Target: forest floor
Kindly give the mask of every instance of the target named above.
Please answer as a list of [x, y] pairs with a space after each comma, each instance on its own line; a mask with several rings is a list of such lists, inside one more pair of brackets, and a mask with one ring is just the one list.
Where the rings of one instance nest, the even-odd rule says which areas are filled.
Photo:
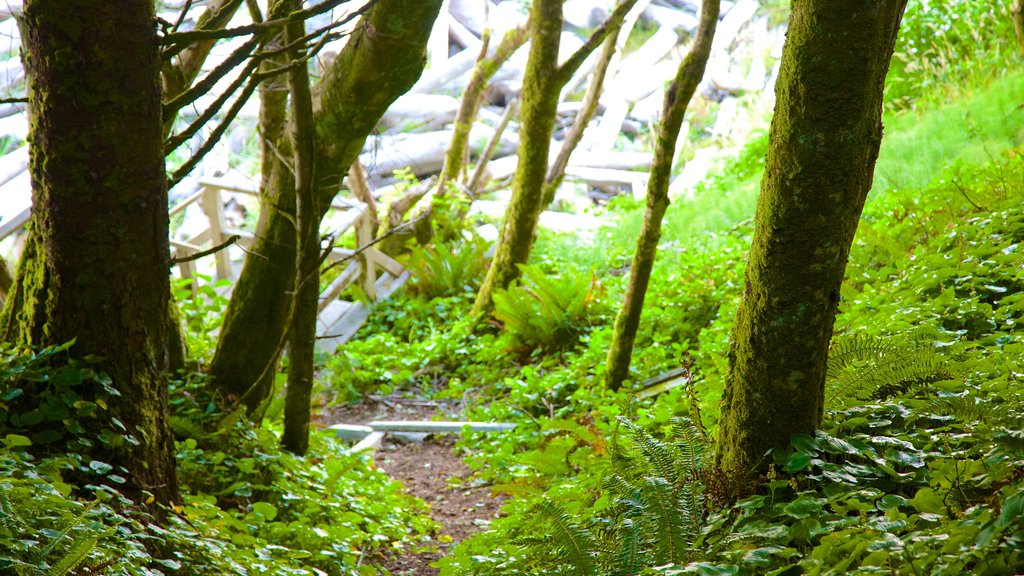
[[[472, 470], [453, 452], [456, 435], [402, 435], [391, 433], [385, 439], [384, 445], [373, 454], [376, 465], [401, 483], [409, 493], [423, 500], [430, 508], [430, 516], [442, 527], [416, 550], [401, 550], [387, 557], [380, 566], [396, 576], [434, 576], [440, 572], [429, 565], [442, 557], [447, 549], [487, 526], [499, 513], [504, 500], [503, 496], [493, 494], [490, 486], [474, 481]], [[458, 419], [444, 404], [390, 397], [375, 400], [368, 398], [358, 405], [346, 405], [325, 409], [317, 419], [324, 425], [337, 423], [364, 424], [376, 420], [430, 420], [440, 413], [447, 419]]]

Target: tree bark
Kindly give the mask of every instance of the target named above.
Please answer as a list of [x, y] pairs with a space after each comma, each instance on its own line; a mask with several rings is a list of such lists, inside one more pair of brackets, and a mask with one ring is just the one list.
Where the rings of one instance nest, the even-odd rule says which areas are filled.
[[[388, 106], [411, 86], [420, 75], [425, 59], [425, 45], [442, 0], [378, 0], [369, 10], [337, 59], [326, 71], [314, 95], [313, 115], [316, 128], [315, 174], [321, 217], [339, 188], [343, 175], [356, 159], [364, 141]], [[255, 240], [228, 306], [218, 346], [209, 370], [215, 386], [228, 400], [241, 401], [252, 411], [269, 395], [275, 360], [286, 325], [291, 287], [295, 279], [296, 251], [294, 179], [281, 158], [289, 155], [284, 137], [274, 146], [268, 180], [264, 183], [262, 208]]]
[[512, 185], [513, 192], [493, 259], [474, 303], [473, 314], [479, 316], [491, 310], [493, 292], [506, 287], [519, 276], [519, 265], [526, 263], [534, 242], [537, 222], [543, 206], [545, 178], [548, 166], [548, 156], [560, 92], [588, 55], [619, 27], [636, 0], [622, 0], [611, 14], [565, 62], [557, 64], [562, 21], [561, 1], [555, 0], [535, 0], [530, 15], [530, 51], [523, 81], [520, 141], [517, 166]]
[[[309, 442], [310, 401], [314, 375], [314, 354], [319, 288], [319, 267], [320, 245], [319, 229], [320, 213], [315, 182], [315, 150], [313, 114], [308, 71], [304, 60], [297, 67], [294, 59], [288, 75], [292, 115], [293, 164], [295, 180], [297, 244], [295, 290], [289, 342], [289, 360], [282, 445], [295, 454], [305, 454]], [[288, 43], [301, 39], [305, 33], [304, 21], [288, 23], [285, 36]], [[295, 56], [296, 60], [304, 55], [301, 50]]]
[[30, 144], [34, 210], [28, 238], [13, 291], [0, 318], [4, 341], [42, 347], [77, 340], [70, 352], [76, 356], [96, 355], [103, 358], [98, 368], [109, 375], [120, 395], [108, 404], [110, 415], [120, 420], [134, 440], [118, 448], [97, 444], [93, 457], [128, 470], [126, 494], [145, 502], [150, 492], [158, 503], [179, 502], [172, 437], [168, 424], [166, 359], [169, 297], [169, 254], [167, 201], [164, 169], [159, 75], [160, 63], [152, 2], [147, 0], [100, 3], [84, 0], [28, 0], [22, 15], [24, 55], [29, 81]]
[[879, 0], [868, 10], [852, 10], [849, 0], [796, 0], [793, 5], [776, 91], [776, 102], [765, 169], [756, 211], [754, 237], [748, 259], [744, 292], [732, 334], [717, 461], [743, 492], [746, 482], [767, 468], [766, 452], [787, 446], [793, 433], [813, 433], [822, 420], [827, 354], [849, 251], [872, 179], [882, 135], [881, 109], [884, 82], [906, 0]]
[[463, 171], [469, 148], [468, 141], [472, 125], [478, 114], [483, 101], [484, 93], [491, 79], [500, 68], [528, 39], [528, 24], [507, 31], [492, 55], [486, 57], [486, 43], [489, 38], [484, 38], [483, 53], [475, 66], [472, 76], [464, 91], [453, 127], [453, 134], [445, 158], [444, 165], [438, 179], [437, 195], [444, 197], [448, 182], [459, 178]]
[[530, 16], [530, 47], [522, 91], [520, 143], [517, 168], [513, 180], [513, 194], [504, 219], [501, 235], [490, 267], [474, 304], [474, 314], [490, 311], [494, 291], [508, 286], [519, 274], [518, 265], [526, 263], [534, 240], [536, 222], [542, 209], [543, 185], [548, 163], [548, 156], [561, 86], [558, 76], [558, 55], [562, 25], [562, 8], [560, 0], [534, 0]]
[[645, 214], [632, 263], [630, 278], [622, 308], [616, 318], [613, 335], [607, 358], [606, 385], [616, 391], [627, 378], [634, 344], [646, 293], [657, 252], [663, 217], [670, 203], [668, 193], [676, 144], [687, 107], [703, 76], [711, 50], [720, 7], [720, 0], [703, 0], [700, 22], [694, 44], [682, 62], [666, 94], [653, 163], [648, 184]]

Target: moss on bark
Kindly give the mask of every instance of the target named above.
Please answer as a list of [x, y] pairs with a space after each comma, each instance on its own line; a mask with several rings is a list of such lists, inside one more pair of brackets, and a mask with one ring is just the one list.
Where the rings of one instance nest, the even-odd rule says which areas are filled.
[[582, 46], [559, 65], [558, 52], [563, 18], [561, 2], [554, 0], [535, 0], [530, 15], [530, 51], [523, 81], [520, 140], [517, 169], [513, 179], [512, 194], [493, 259], [474, 303], [473, 314], [478, 316], [491, 310], [493, 293], [498, 289], [505, 288], [519, 275], [519, 266], [526, 263], [534, 242], [537, 222], [544, 205], [546, 175], [548, 168], [548, 155], [560, 91], [590, 53], [603, 43], [607, 36], [620, 27], [625, 15], [637, 0], [622, 0], [603, 23], [595, 29]]
[[152, 2], [145, 0], [105, 3], [82, 0], [28, 0], [23, 11], [24, 55], [29, 80], [30, 156], [34, 211], [26, 249], [12, 293], [0, 320], [5, 341], [42, 347], [76, 339], [73, 356], [95, 355], [104, 358], [98, 367], [109, 375], [121, 395], [108, 409], [138, 441], [101, 457], [130, 471], [127, 492], [138, 499], [148, 490], [161, 504], [178, 500], [172, 439], [167, 422], [167, 312], [169, 303], [167, 194], [165, 189], [159, 80], [160, 65]]
[[797, 0], [793, 5], [776, 92], [777, 97], [764, 176], [756, 211], [754, 237], [748, 260], [743, 298], [733, 329], [717, 459], [720, 466], [735, 477], [740, 487], [767, 467], [766, 452], [785, 447], [794, 433], [811, 433], [821, 424], [827, 354], [839, 298], [839, 291], [857, 223], [871, 184], [882, 134], [881, 111], [883, 85], [906, 0], [883, 0], [857, 10], [847, 0]]
[[548, 154], [557, 108], [559, 93], [562, 85], [558, 76], [558, 54], [562, 24], [562, 8], [559, 0], [535, 0], [530, 17], [530, 47], [527, 65], [523, 80], [520, 140], [517, 168], [513, 180], [513, 194], [504, 219], [500, 238], [492, 262], [474, 305], [474, 313], [481, 313], [491, 310], [494, 290], [507, 286], [519, 274], [518, 265], [526, 262], [533, 243], [537, 218], [542, 208], [543, 185], [548, 163]]
[[711, 49], [720, 6], [719, 0], [704, 0], [697, 35], [689, 52], [680, 65], [675, 76], [666, 93], [653, 163], [648, 184], [645, 214], [632, 263], [630, 278], [622, 308], [616, 318], [613, 335], [607, 358], [606, 384], [613, 390], [618, 389], [627, 378], [634, 343], [660, 237], [662, 220], [669, 205], [668, 192], [676, 144], [685, 112], [704, 73]]
[[[409, 88], [421, 74], [425, 59], [425, 46], [434, 20], [439, 12], [441, 0], [378, 0], [370, 9], [334, 63], [327, 69], [314, 94], [313, 107], [317, 154], [314, 168], [321, 218], [340, 186], [341, 180], [359, 153], [366, 138], [389, 105]], [[287, 138], [281, 138], [271, 159], [270, 176], [264, 183], [262, 209], [255, 239], [228, 307], [218, 347], [209, 370], [215, 385], [225, 397], [240, 399], [250, 391], [244, 402], [251, 408], [257, 407], [269, 391], [266, 381], [256, 384], [265, 368], [273, 364], [287, 321], [289, 294], [295, 275], [295, 180], [279, 158], [291, 156]]]

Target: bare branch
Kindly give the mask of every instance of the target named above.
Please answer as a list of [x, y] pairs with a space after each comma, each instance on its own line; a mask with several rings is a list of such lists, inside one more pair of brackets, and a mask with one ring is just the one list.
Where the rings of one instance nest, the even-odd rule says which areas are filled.
[[560, 84], [564, 85], [570, 80], [572, 76], [588, 57], [604, 40], [609, 34], [618, 29], [621, 25], [626, 15], [638, 0], [622, 0], [604, 22], [594, 30], [583, 45], [558, 67], [557, 72]]

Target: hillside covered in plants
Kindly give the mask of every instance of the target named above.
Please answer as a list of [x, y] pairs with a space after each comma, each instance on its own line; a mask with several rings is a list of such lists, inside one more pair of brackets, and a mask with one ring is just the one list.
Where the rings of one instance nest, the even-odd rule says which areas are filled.
[[[459, 6], [379, 0], [342, 17], [314, 2], [187, 2], [147, 46], [183, 71], [204, 41], [241, 72], [224, 94], [249, 93], [260, 105], [251, 117], [209, 92], [210, 117], [188, 112], [209, 69], [151, 86], [164, 102], [148, 128], [161, 168], [156, 196], [92, 197], [108, 213], [157, 205], [154, 219], [129, 211], [120, 226], [162, 224], [97, 240], [97, 228], [70, 226], [60, 192], [93, 180], [60, 179], [63, 150], [39, 134], [60, 124], [61, 58], [32, 61], [51, 29], [41, 0], [27, 0], [20, 14], [33, 127], [25, 137], [7, 136], [7, 149], [29, 148], [33, 209], [28, 229], [5, 241], [21, 261], [5, 289], [0, 364], [0, 574], [612, 575], [1024, 574], [1024, 185], [1024, 22], [1018, 2], [883, 0], [866, 26], [841, 0], [764, 1], [748, 2], [490, 2], [479, 34]], [[212, 176], [195, 173], [204, 154], [221, 149], [232, 157], [229, 174], [248, 171], [255, 196], [234, 183], [224, 243], [190, 230], [197, 215]], [[441, 65], [421, 71], [432, 29], [416, 17], [448, 17], [449, 65], [473, 49], [459, 80], [439, 81]], [[643, 99], [625, 95], [638, 77], [627, 65], [651, 54], [669, 28], [677, 34], [646, 71], [664, 75]], [[474, 104], [473, 117], [433, 125], [433, 106]], [[848, 72], [826, 78], [816, 50], [835, 50], [828, 66], [851, 62]], [[849, 51], [814, 34], [848, 28]], [[85, 249], [96, 245], [131, 261], [124, 269]], [[594, 146], [605, 121], [616, 124], [606, 147]], [[413, 155], [425, 164], [390, 167], [392, 156]], [[123, 158], [97, 143], [96, 155], [117, 164]], [[69, 274], [66, 261], [78, 258], [93, 268]], [[147, 286], [145, 254], [160, 254]], [[640, 290], [632, 336], [627, 311]], [[128, 168], [95, 178], [116, 184]], [[583, 157], [626, 163], [589, 167]], [[843, 130], [814, 130], [840, 118]], [[510, 245], [526, 237], [524, 258]], [[339, 53], [316, 60], [334, 42]]]

